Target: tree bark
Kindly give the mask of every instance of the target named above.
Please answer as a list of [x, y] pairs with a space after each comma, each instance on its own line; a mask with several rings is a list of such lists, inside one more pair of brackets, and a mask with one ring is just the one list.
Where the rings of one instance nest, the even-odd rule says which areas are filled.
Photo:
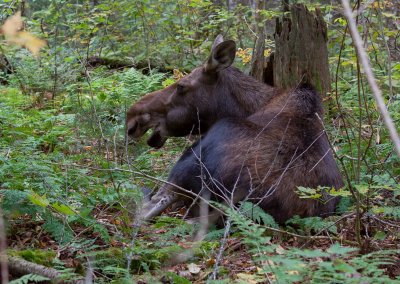
[[0, 79], [0, 85], [3, 84], [5, 85], [8, 84], [7, 79], [7, 75], [14, 73], [14, 69], [11, 64], [7, 57], [4, 54], [0, 53], [0, 74], [3, 75]]
[[[14, 257], [8, 257], [8, 263], [10, 274], [14, 276], [22, 276], [28, 274], [34, 274], [43, 276], [48, 278], [52, 280], [58, 280], [57, 283], [66, 283], [60, 279], [61, 273], [56, 270], [52, 268], [45, 267], [45, 266], [30, 262], [26, 261], [26, 260]], [[69, 283], [83, 284], [85, 282], [82, 280], [76, 280]]]
[[302, 84], [307, 84], [312, 86], [320, 93], [324, 96], [330, 91], [330, 78], [328, 62], [327, 39], [327, 28], [319, 9], [316, 9], [315, 13], [310, 12], [304, 5], [300, 4], [290, 6], [290, 18], [286, 17], [277, 20], [275, 35], [275, 44], [276, 46], [273, 63], [274, 71], [273, 69], [274, 86], [282, 88], [292, 88]]
[[265, 63], [264, 53], [265, 47], [265, 42], [266, 36], [265, 27], [261, 20], [260, 11], [265, 9], [265, 0], [257, 0], [255, 12], [255, 22], [257, 38], [255, 44], [252, 55], [250, 75], [259, 81], [263, 82]]

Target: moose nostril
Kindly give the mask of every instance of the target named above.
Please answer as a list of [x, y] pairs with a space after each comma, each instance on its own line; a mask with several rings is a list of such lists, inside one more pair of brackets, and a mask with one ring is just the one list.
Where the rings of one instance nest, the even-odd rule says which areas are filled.
[[131, 127], [128, 123], [128, 135], [133, 135], [135, 132], [138, 126], [138, 123], [134, 122], [132, 126]]
[[165, 143], [167, 139], [167, 138], [162, 136], [159, 131], [154, 131], [150, 138], [147, 140], [147, 144], [151, 147], [158, 149], [162, 147]]

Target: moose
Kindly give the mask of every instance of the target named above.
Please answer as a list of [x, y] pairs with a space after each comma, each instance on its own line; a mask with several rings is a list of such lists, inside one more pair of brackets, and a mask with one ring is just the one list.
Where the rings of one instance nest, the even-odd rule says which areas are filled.
[[154, 130], [147, 142], [149, 146], [157, 148], [162, 147], [169, 136], [185, 136], [191, 134], [201, 134], [200, 138], [184, 152], [169, 174], [168, 180], [144, 206], [142, 212], [142, 218], [146, 220], [161, 214], [166, 208], [182, 200], [188, 200], [188, 192], [196, 196], [219, 201], [232, 206], [245, 200], [259, 206], [281, 223], [295, 215], [304, 216], [326, 216], [333, 213], [338, 200], [323, 191], [321, 200], [301, 199], [296, 192], [299, 186], [312, 188], [323, 187], [339, 189], [344, 185], [326, 136], [322, 120], [323, 108], [320, 96], [314, 89], [305, 85], [289, 90], [281, 90], [257, 81], [232, 66], [236, 52], [235, 42], [230, 40], [224, 41], [222, 36], [218, 36], [212, 45], [211, 54], [206, 62], [175, 83], [161, 90], [147, 94], [131, 106], [127, 113], [126, 124], [127, 134], [135, 138], [141, 137], [150, 129]]

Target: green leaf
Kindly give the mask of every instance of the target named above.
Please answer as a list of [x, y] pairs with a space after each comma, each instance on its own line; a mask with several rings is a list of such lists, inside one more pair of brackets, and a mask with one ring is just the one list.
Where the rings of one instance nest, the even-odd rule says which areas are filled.
[[355, 189], [361, 194], [366, 195], [364, 194], [368, 193], [369, 189], [369, 185], [367, 184], [358, 184], [354, 185]]
[[65, 215], [72, 215], [70, 216], [76, 215], [76, 212], [70, 207], [64, 204], [55, 203], [51, 204], [51, 205], [54, 209], [60, 213], [61, 213]]
[[34, 274], [27, 274], [17, 279], [10, 281], [9, 284], [26, 284], [32, 282], [37, 282], [50, 281], [50, 279], [49, 278]]
[[337, 243], [333, 245], [326, 251], [329, 253], [330, 253], [338, 255], [347, 255], [352, 252], [354, 252], [358, 250], [357, 248], [345, 247], [341, 246], [341, 245]]
[[386, 233], [382, 231], [377, 231], [373, 237], [373, 238], [377, 240], [381, 240], [381, 241], [385, 239], [386, 237]]
[[46, 195], [41, 196], [38, 194], [34, 192], [31, 192], [28, 196], [29, 200], [34, 204], [39, 206], [45, 208], [49, 205], [49, 200], [44, 196]]

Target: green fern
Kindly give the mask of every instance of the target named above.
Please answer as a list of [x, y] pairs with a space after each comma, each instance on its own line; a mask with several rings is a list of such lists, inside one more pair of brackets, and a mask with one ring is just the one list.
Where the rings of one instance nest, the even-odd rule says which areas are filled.
[[32, 205], [28, 200], [29, 193], [23, 191], [17, 190], [9, 190], [5, 189], [0, 191], [0, 198], [2, 195], [2, 202], [1, 206], [5, 213], [6, 214], [16, 213], [33, 215], [39, 212], [41, 209], [36, 206]]
[[[375, 252], [365, 255], [356, 255], [357, 249], [353, 248], [345, 247], [335, 244], [325, 251], [293, 248], [285, 249], [279, 245], [271, 243], [269, 237], [266, 237], [266, 230], [260, 225], [254, 222], [232, 209], [228, 209], [227, 213], [240, 232], [243, 237], [243, 243], [246, 245], [253, 256], [253, 261], [258, 265], [262, 267], [262, 272], [269, 277], [269, 282], [278, 283], [319, 283], [323, 282], [332, 283], [397, 283], [386, 275], [383, 266], [392, 265], [394, 262], [394, 256], [400, 252], [392, 250]], [[300, 218], [296, 217], [290, 221], [299, 224], [312, 225], [315, 230], [320, 229], [327, 224], [318, 219], [308, 218], [302, 223]]]
[[167, 244], [171, 244], [171, 239], [172, 241], [173, 237], [180, 236], [185, 236], [188, 234], [190, 235], [194, 233], [194, 232], [198, 226], [196, 225], [190, 224], [180, 219], [166, 216], [163, 216], [156, 218], [156, 222], [153, 226], [156, 228], [168, 228], [167, 232], [164, 233], [161, 237], [161, 242]]
[[280, 227], [278, 225], [272, 216], [267, 213], [262, 209], [258, 206], [256, 206], [252, 203], [248, 202], [243, 202], [242, 204], [241, 202], [241, 207], [240, 212], [245, 216], [250, 219], [255, 221], [258, 223], [262, 223], [266, 226], [276, 228]]
[[324, 219], [320, 217], [314, 217], [300, 218], [300, 217], [296, 215], [287, 221], [286, 224], [290, 226], [294, 226], [297, 227], [297, 230], [304, 234], [310, 235], [312, 232], [317, 233], [321, 231], [326, 229], [329, 232], [336, 234], [337, 232], [337, 228], [335, 224], [335, 222]]
[[27, 274], [15, 280], [10, 281], [9, 284], [27, 284], [30, 282], [38, 282], [47, 281], [51, 280], [49, 278], [34, 274]]
[[43, 228], [53, 236], [56, 240], [62, 244], [68, 243], [68, 242], [72, 241], [73, 237], [73, 233], [70, 228], [61, 222], [50, 213], [52, 212], [48, 212], [44, 217], [45, 219], [45, 223], [43, 224]]
[[384, 206], [386, 207], [382, 207], [383, 214], [386, 216], [393, 217], [397, 219], [400, 219], [400, 206]]
[[246, 237], [243, 239], [244, 243], [250, 247], [254, 248], [256, 252], [264, 245], [270, 243], [270, 237], [265, 236], [266, 229], [261, 227], [260, 225], [256, 224], [251, 220], [235, 210], [230, 208], [226, 209], [228, 215], [231, 219], [233, 224], [238, 228], [241, 233], [246, 232]]
[[212, 230], [207, 233], [204, 239], [208, 241], [213, 240], [218, 240], [222, 238], [224, 234], [225, 229], [218, 229], [216, 230]]
[[143, 75], [141, 72], [133, 68], [131, 68], [120, 74], [119, 73], [119, 78], [122, 82], [122, 90], [125, 97], [130, 99], [135, 98], [137, 99], [139, 95], [145, 94], [156, 90], [162, 87], [161, 82], [165, 75], [160, 73], [153, 73], [148, 76]]

